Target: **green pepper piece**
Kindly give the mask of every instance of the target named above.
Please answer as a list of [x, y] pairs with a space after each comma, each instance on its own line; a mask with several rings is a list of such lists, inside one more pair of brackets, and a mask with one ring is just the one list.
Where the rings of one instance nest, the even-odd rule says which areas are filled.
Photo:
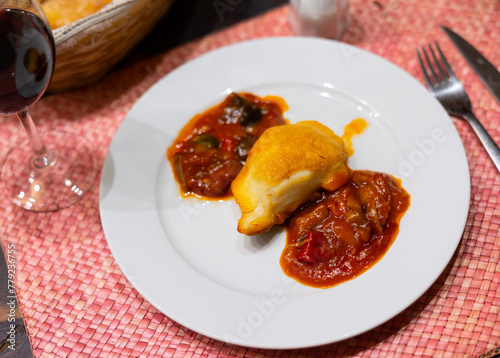
[[199, 143], [209, 148], [216, 148], [218, 147], [220, 143], [219, 139], [212, 135], [206, 133], [202, 133], [193, 140], [197, 143]]

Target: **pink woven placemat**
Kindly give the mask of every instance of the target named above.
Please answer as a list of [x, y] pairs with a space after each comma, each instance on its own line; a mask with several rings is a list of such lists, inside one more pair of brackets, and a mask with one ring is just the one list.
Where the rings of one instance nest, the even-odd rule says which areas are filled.
[[[15, 244], [17, 248], [17, 292], [36, 357], [304, 357], [308, 356], [407, 357], [478, 357], [500, 346], [500, 176], [467, 123], [454, 119], [467, 153], [472, 185], [470, 210], [461, 243], [449, 265], [432, 287], [410, 307], [384, 324], [364, 334], [338, 343], [304, 350], [276, 351], [243, 348], [213, 340], [182, 327], [155, 309], [129, 284], [112, 257], [103, 233], [99, 216], [98, 185], [76, 205], [56, 213], [34, 214], [12, 207], [4, 196], [0, 224], [3, 245]], [[437, 39], [469, 93], [477, 115], [496, 141], [500, 142], [500, 108], [438, 27], [441, 23], [455, 29], [472, 42], [488, 57], [500, 65], [500, 22], [500, 2], [492, 0], [464, 0], [459, 2], [382, 0], [372, 2], [353, 0], [350, 4], [353, 20], [343, 40], [386, 58], [421, 80], [414, 48]], [[58, 129], [82, 135], [92, 142], [97, 153], [99, 166], [103, 164], [111, 139], [130, 108], [149, 87], [177, 66], [213, 49], [247, 39], [290, 34], [287, 20], [288, 10], [286, 6], [150, 59], [115, 70], [97, 84], [68, 93], [44, 97], [32, 110], [40, 130]], [[1, 156], [24, 135], [15, 118], [0, 118]]]

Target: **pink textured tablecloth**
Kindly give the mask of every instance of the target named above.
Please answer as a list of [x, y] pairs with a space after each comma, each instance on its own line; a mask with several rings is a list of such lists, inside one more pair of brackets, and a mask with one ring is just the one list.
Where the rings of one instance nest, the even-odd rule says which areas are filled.
[[[134, 289], [122, 273], [110, 252], [100, 223], [98, 185], [77, 204], [60, 212], [41, 214], [27, 212], [10, 205], [6, 196], [1, 196], [0, 225], [3, 245], [15, 244], [17, 248], [17, 293], [35, 355], [39, 357], [298, 357], [314, 356], [401, 357], [479, 357], [500, 346], [500, 199], [500, 176], [471, 128], [462, 121], [453, 119], [464, 144], [470, 168], [471, 184], [471, 203], [465, 229], [460, 245], [446, 269], [428, 291], [406, 310], [384, 324], [368, 332], [341, 342], [314, 348], [289, 351], [272, 351], [239, 347], [213, 340], [183, 327], [159, 312]], [[444, 24], [459, 32], [500, 67], [500, 2], [496, 0], [422, 1], [381, 0], [377, 1], [352, 0], [349, 5], [353, 20], [342, 40], [382, 56], [422, 80], [415, 53], [417, 47], [437, 39], [468, 91], [477, 115], [495, 140], [500, 143], [500, 108], [438, 26]], [[117, 69], [96, 84], [67, 93], [45, 96], [32, 110], [40, 130], [59, 129], [83, 136], [92, 142], [97, 154], [99, 167], [103, 164], [111, 139], [132, 106], [149, 87], [176, 67], [215, 48], [253, 38], [291, 35], [287, 20], [288, 10], [286, 6], [155, 57]], [[14, 117], [0, 118], [0, 156], [25, 135]]]

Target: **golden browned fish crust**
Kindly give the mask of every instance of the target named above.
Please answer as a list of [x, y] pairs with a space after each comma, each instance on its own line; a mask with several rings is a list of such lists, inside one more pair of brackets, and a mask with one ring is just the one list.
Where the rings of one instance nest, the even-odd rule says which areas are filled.
[[250, 150], [245, 166], [233, 182], [231, 188], [236, 201], [242, 210], [242, 215], [238, 223], [238, 231], [247, 235], [259, 234], [270, 229], [273, 225], [280, 224], [302, 203], [308, 199], [313, 192], [322, 187], [328, 190], [335, 190], [346, 182], [348, 178], [348, 169], [346, 165], [347, 154], [342, 139], [327, 127], [315, 121], [304, 121], [291, 125], [279, 126], [267, 129]]

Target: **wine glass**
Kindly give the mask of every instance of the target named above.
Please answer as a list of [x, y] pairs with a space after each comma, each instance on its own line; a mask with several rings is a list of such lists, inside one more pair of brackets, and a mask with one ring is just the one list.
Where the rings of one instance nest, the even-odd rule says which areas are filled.
[[0, 0], [0, 115], [17, 115], [27, 134], [27, 139], [10, 150], [1, 165], [1, 176], [3, 187], [16, 205], [28, 210], [37, 211], [55, 211], [69, 206], [81, 199], [84, 193], [90, 189], [96, 178], [96, 162], [91, 146], [80, 136], [73, 136], [59, 132], [39, 133], [28, 110], [44, 94], [53, 74], [55, 62], [55, 47], [52, 33], [42, 8], [36, 0]]

